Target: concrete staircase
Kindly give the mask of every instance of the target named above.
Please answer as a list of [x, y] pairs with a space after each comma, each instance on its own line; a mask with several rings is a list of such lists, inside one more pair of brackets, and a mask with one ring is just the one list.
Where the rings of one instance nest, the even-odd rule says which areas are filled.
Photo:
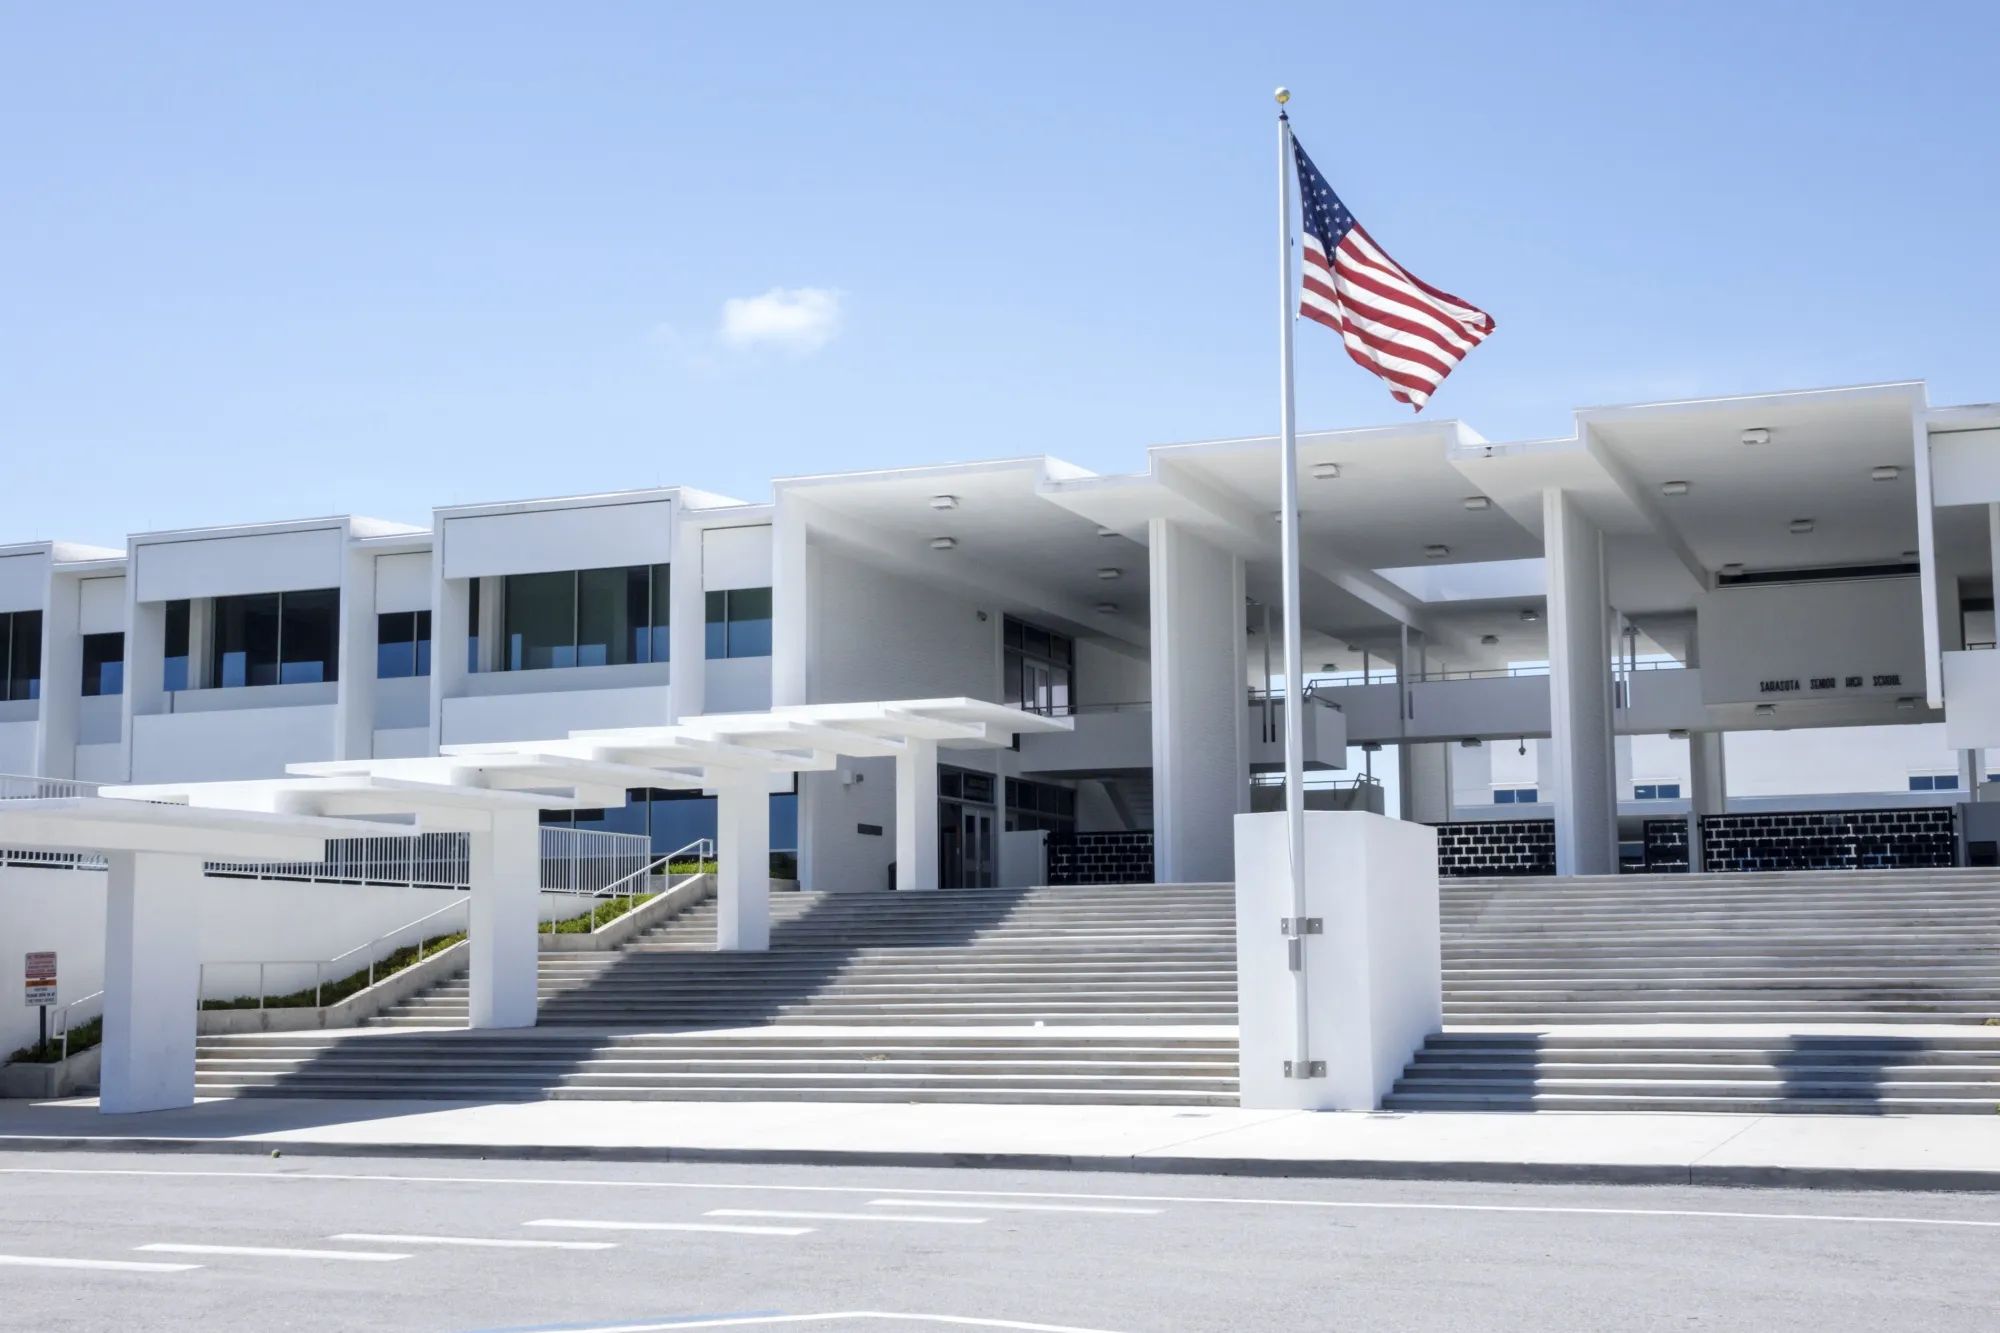
[[1387, 1104], [1395, 1110], [1524, 1110], [1965, 1112], [1991, 1114], [2000, 1106], [2000, 1028], [1982, 1025], [2000, 1014], [2000, 875], [1988, 870], [1445, 881], [1443, 894], [1447, 1031], [1418, 1052]]
[[773, 899], [773, 949], [767, 954], [716, 954], [714, 904], [689, 910], [609, 954], [542, 954], [540, 1026], [528, 1033], [447, 1032], [467, 1021], [463, 978], [406, 1001], [371, 1022], [387, 1031], [203, 1039], [196, 1076], [201, 1095], [381, 1096], [491, 1099], [508, 1097], [1234, 1104], [1235, 1092], [1233, 893], [1227, 885], [948, 891], [934, 894], [784, 894]]
[[1447, 1024], [1516, 1027], [1612, 1023], [1779, 1023], [1792, 1024], [1977, 1023], [2000, 1015], [2000, 871], [1962, 870], [1448, 880], [1441, 885]]

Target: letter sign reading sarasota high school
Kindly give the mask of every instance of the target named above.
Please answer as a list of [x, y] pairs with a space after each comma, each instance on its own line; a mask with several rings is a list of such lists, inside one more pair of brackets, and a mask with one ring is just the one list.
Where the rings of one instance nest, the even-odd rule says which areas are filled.
[[26, 953], [26, 1005], [30, 1007], [53, 1005], [57, 1002], [57, 954], [53, 951]]

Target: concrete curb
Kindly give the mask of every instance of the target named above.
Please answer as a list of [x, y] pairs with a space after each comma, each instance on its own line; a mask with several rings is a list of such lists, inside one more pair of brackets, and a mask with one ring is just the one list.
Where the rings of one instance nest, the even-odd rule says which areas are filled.
[[710, 1164], [1000, 1169], [1137, 1174], [1529, 1184], [1689, 1185], [1713, 1187], [2000, 1193], [2000, 1171], [1945, 1168], [1880, 1168], [1757, 1165], [1707, 1166], [1703, 1165], [1461, 1161], [1097, 1156], [1035, 1153], [500, 1144], [357, 1143], [330, 1141], [145, 1137], [0, 1135], [0, 1152], [81, 1152], [267, 1156], [274, 1152], [299, 1157]]

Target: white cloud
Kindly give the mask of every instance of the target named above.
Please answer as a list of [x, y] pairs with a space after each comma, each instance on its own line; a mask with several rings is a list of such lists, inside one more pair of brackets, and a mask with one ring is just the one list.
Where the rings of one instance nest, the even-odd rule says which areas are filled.
[[716, 337], [721, 346], [747, 352], [769, 347], [801, 355], [815, 353], [840, 333], [843, 293], [826, 288], [772, 289], [758, 296], [725, 300]]

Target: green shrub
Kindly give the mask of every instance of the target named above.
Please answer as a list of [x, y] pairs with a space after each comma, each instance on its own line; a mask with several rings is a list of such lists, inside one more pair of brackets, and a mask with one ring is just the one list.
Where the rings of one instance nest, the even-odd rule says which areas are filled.
[[[61, 1041], [53, 1038], [48, 1042], [18, 1049], [9, 1056], [7, 1063], [56, 1063], [62, 1058], [64, 1049]], [[68, 1054], [73, 1055], [96, 1046], [101, 1043], [103, 1022], [100, 1016], [70, 1028], [68, 1035]]]
[[[261, 1008], [295, 1008], [334, 1004], [366, 988], [370, 983], [370, 970], [364, 967], [344, 977], [327, 980], [317, 988], [309, 986], [286, 994], [263, 997]], [[419, 961], [417, 945], [398, 949], [373, 966], [374, 981], [378, 982]], [[202, 1009], [213, 1010], [255, 1009], [261, 1006], [257, 995], [249, 995], [227, 1000], [205, 1000]], [[462, 931], [427, 939], [422, 946], [422, 957], [427, 958], [467, 937]]]
[[606, 899], [591, 911], [573, 917], [548, 924], [547, 933], [560, 934], [590, 933], [642, 905], [659, 895], [649, 893]]

